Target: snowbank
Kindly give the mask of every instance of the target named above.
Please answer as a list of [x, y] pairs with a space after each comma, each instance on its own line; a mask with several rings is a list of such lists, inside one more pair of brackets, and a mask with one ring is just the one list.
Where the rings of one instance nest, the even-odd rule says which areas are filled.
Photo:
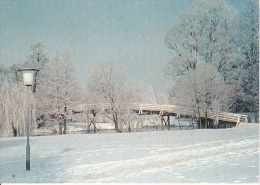
[[25, 155], [26, 137], [6, 138], [0, 138], [0, 182], [5, 183], [57, 183], [86, 183], [97, 182], [144, 183], [199, 183], [203, 182], [212, 183], [257, 183], [259, 180], [259, 124], [245, 124], [235, 128], [227, 129], [180, 130], [122, 133], [75, 134], [63, 135], [41, 136], [34, 136], [30, 138], [31, 150], [31, 171], [25, 171]]

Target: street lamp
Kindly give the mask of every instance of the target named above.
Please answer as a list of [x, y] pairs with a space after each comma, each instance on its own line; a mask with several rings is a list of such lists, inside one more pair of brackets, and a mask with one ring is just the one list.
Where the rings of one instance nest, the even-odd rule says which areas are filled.
[[[17, 70], [23, 72], [23, 81], [24, 85], [29, 87], [33, 87], [35, 80], [36, 72], [40, 70], [29, 68], [25, 68]], [[27, 116], [27, 137], [26, 154], [26, 170], [29, 171], [30, 169], [30, 152], [29, 135], [29, 121], [30, 123], [29, 115], [30, 109], [28, 105], [27, 111], [28, 115]], [[33, 89], [32, 90], [33, 92]]]

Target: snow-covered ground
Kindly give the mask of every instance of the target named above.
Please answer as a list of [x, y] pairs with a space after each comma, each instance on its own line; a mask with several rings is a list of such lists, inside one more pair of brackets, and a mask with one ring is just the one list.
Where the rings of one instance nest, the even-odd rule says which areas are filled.
[[76, 134], [43, 136], [36, 136], [30, 137], [31, 151], [31, 171], [25, 171], [25, 155], [26, 137], [0, 138], [0, 182], [3, 183], [43, 183], [69, 183], [74, 182], [78, 183], [95, 182], [146, 183], [198, 183], [202, 182], [215, 183], [259, 183], [259, 124], [248, 123], [238, 127], [229, 129], [189, 130], [170, 130], [145, 132], [119, 133]]

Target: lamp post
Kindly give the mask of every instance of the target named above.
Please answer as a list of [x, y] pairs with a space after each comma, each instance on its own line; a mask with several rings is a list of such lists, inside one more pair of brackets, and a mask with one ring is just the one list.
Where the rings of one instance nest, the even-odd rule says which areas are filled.
[[[24, 85], [32, 88], [34, 84], [35, 80], [36, 72], [40, 70], [29, 68], [25, 68], [17, 70], [23, 72], [23, 81]], [[29, 124], [30, 120], [29, 116], [30, 108], [28, 105], [27, 112], [27, 137], [26, 154], [26, 170], [29, 171], [30, 169], [30, 152], [29, 135]], [[32, 90], [33, 92], [33, 89]]]

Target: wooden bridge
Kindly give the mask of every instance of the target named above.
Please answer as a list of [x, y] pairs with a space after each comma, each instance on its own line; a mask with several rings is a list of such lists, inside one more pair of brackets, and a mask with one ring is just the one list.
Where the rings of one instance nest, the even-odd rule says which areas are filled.
[[[170, 116], [174, 116], [178, 118], [185, 117], [200, 118], [205, 119], [205, 115], [202, 113], [200, 113], [200, 116], [193, 114], [195, 113], [184, 108], [173, 105], [169, 105], [149, 104], [144, 104], [132, 103], [127, 105], [127, 108], [131, 111], [141, 115], [144, 114], [156, 114], [160, 116], [161, 116], [161, 124], [165, 123], [165, 124], [169, 129], [170, 125]], [[236, 126], [241, 123], [248, 123], [248, 116], [234, 113], [223, 112], [216, 114], [211, 113], [213, 112], [209, 112], [207, 116], [207, 119], [212, 121], [216, 124], [223, 123], [223, 122], [233, 124]], [[102, 104], [86, 104], [80, 105], [74, 108], [73, 112], [78, 113], [82, 112], [87, 113], [107, 113], [111, 112], [112, 109], [110, 104], [106, 103]]]

